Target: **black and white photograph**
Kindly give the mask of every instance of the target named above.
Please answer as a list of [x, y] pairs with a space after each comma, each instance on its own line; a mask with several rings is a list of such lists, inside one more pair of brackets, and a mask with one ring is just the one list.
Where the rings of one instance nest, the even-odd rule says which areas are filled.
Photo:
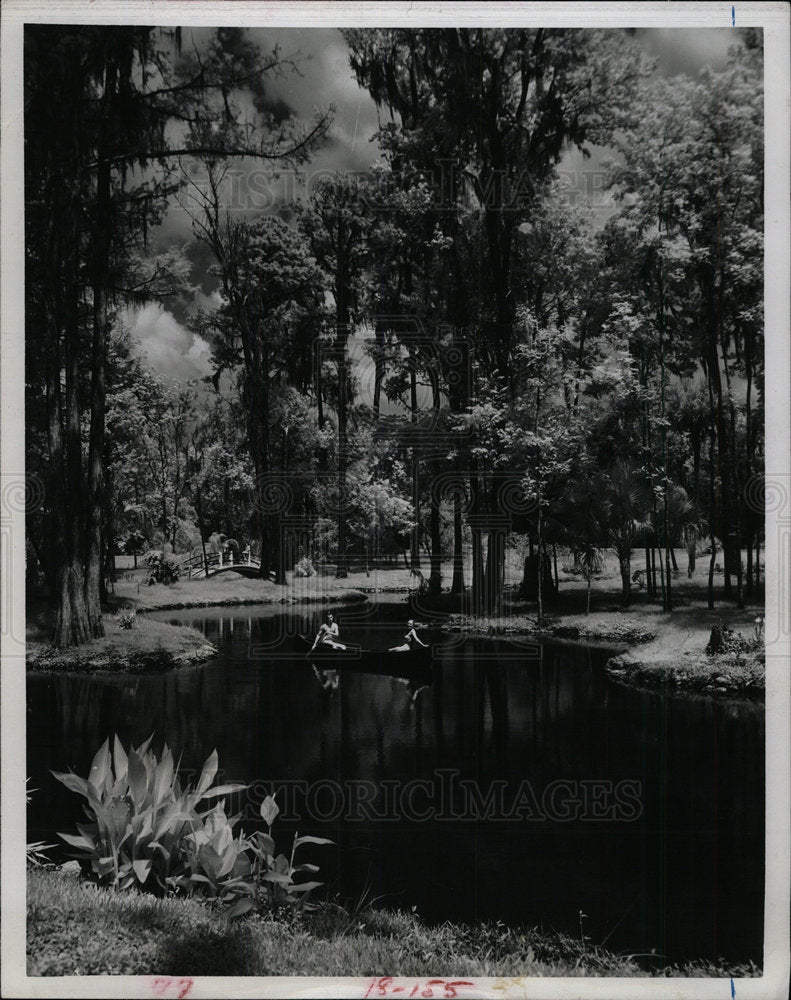
[[567, 3], [556, 20], [536, 5], [128, 4], [9, 3], [3, 43], [2, 587], [4, 996], [698, 997], [781, 998], [788, 991], [789, 653], [791, 507], [788, 268], [788, 9], [784, 4], [600, 5], [598, 14]]

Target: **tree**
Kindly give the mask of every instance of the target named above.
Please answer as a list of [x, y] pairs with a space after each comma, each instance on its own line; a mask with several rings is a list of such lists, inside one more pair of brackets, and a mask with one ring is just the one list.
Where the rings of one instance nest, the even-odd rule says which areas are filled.
[[605, 512], [609, 542], [618, 557], [622, 588], [621, 602], [623, 607], [629, 606], [631, 599], [631, 552], [641, 534], [647, 530], [649, 523], [644, 506], [644, 493], [639, 487], [636, 466], [627, 460], [619, 460], [606, 473], [605, 500]]
[[[719, 74], [705, 69], [697, 82], [681, 78], [654, 81], [640, 98], [646, 112], [615, 139], [627, 166], [617, 191], [631, 202], [620, 215], [638, 234], [645, 245], [653, 245], [653, 264], [642, 272], [649, 279], [652, 320], [659, 338], [659, 361], [664, 371], [672, 353], [696, 359], [705, 377], [709, 405], [710, 463], [710, 531], [723, 540], [725, 551], [725, 594], [730, 597], [735, 574], [737, 603], [743, 603], [741, 552], [745, 521], [742, 483], [751, 465], [748, 448], [739, 459], [739, 405], [734, 379], [746, 378], [749, 436], [754, 437], [752, 388], [761, 382], [761, 335], [763, 192], [762, 165], [762, 66], [759, 37], [748, 31], [731, 50], [728, 68]], [[684, 293], [664, 288], [672, 267], [683, 273]], [[660, 431], [665, 444], [668, 436], [663, 422]]]
[[348, 454], [347, 426], [349, 402], [349, 382], [347, 344], [354, 320], [359, 316], [367, 255], [369, 223], [365, 186], [353, 177], [338, 174], [321, 180], [315, 185], [309, 203], [300, 214], [300, 227], [307, 237], [314, 257], [329, 277], [329, 285], [335, 305], [335, 332], [332, 353], [337, 366], [338, 486], [338, 510], [337, 517], [338, 561], [336, 576], [344, 579], [348, 574], [346, 544], [346, 506], [348, 502], [347, 474]]
[[[628, 90], [648, 70], [639, 53], [621, 33], [448, 28], [408, 30], [350, 30], [343, 32], [351, 51], [351, 67], [378, 104], [399, 115], [405, 139], [398, 148], [401, 170], [406, 161], [432, 173], [449, 213], [443, 232], [455, 244], [452, 286], [458, 301], [451, 315], [459, 327], [462, 309], [473, 328], [477, 361], [489, 372], [509, 381], [516, 341], [516, 312], [521, 290], [514, 284], [515, 243], [520, 225], [530, 217], [539, 193], [552, 178], [563, 150], [570, 142], [582, 148], [587, 141], [603, 142], [622, 123]], [[463, 269], [463, 215], [469, 205], [479, 232], [478, 274], [474, 278]], [[488, 501], [481, 496], [483, 455], [472, 456], [469, 478], [472, 516], [482, 525]], [[495, 530], [488, 549], [496, 556], [485, 598], [487, 605], [498, 602], [504, 552]], [[481, 528], [473, 529], [473, 601], [484, 601]], [[482, 291], [470, 310], [471, 285]], [[459, 398], [460, 409], [469, 405], [469, 398]], [[426, 167], [426, 158], [435, 160], [433, 171]]]
[[[203, 51], [180, 56], [180, 32], [143, 27], [33, 25], [25, 32], [26, 142], [27, 317], [31, 345], [39, 338], [45, 363], [32, 362], [30, 379], [48, 399], [48, 502], [58, 607], [53, 641], [60, 646], [82, 643], [103, 633], [100, 608], [102, 524], [106, 488], [104, 467], [107, 345], [115, 302], [145, 294], [142, 288], [131, 290], [125, 278], [129, 249], [145, 242], [150, 227], [156, 223], [174, 186], [170, 163], [182, 152], [280, 157], [292, 154], [295, 144], [261, 143], [228, 125], [233, 116], [230, 94], [243, 85], [262, 98], [263, 77], [282, 66], [277, 52], [267, 61], [238, 29], [219, 29]], [[301, 150], [327, 126], [324, 119], [294, 141]], [[130, 183], [136, 168], [146, 172], [136, 185]], [[82, 431], [87, 435], [87, 452], [83, 454]]]
[[268, 580], [272, 570], [277, 584], [286, 584], [285, 563], [281, 525], [282, 511], [276, 498], [275, 472], [278, 467], [271, 435], [273, 411], [273, 383], [287, 365], [286, 357], [293, 352], [293, 328], [299, 320], [299, 306], [317, 309], [324, 280], [301, 234], [277, 218], [264, 216], [251, 223], [237, 219], [221, 205], [221, 187], [227, 164], [208, 163], [207, 167], [208, 187], [201, 196], [202, 212], [192, 214], [195, 233], [213, 250], [222, 287], [223, 305], [203, 328], [212, 343], [216, 369], [215, 381], [224, 370], [242, 371], [242, 395], [248, 416], [248, 441], [256, 478], [257, 501], [261, 524], [261, 550], [260, 575]]

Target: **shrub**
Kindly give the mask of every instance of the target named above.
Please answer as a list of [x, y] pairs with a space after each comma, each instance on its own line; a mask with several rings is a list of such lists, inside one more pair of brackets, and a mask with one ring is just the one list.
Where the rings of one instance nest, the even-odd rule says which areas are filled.
[[164, 556], [160, 550], [152, 550], [145, 555], [145, 562], [150, 568], [147, 580], [148, 585], [159, 583], [168, 585], [177, 582], [180, 576], [180, 567], [174, 559], [168, 556]]
[[316, 575], [316, 571], [313, 565], [312, 560], [308, 557], [303, 557], [296, 564], [294, 572], [296, 577], [312, 577]]
[[143, 550], [146, 543], [146, 539], [142, 532], [138, 530], [132, 530], [120, 547], [126, 555], [139, 555]]
[[223, 799], [204, 812], [198, 812], [198, 804], [245, 789], [244, 784], [232, 783], [211, 787], [218, 770], [216, 750], [206, 760], [196, 786], [182, 788], [171, 752], [165, 744], [159, 761], [150, 748], [152, 737], [127, 754], [115, 735], [112, 752], [107, 739], [93, 759], [87, 780], [72, 773], [52, 772], [56, 779], [87, 800], [85, 811], [89, 823], [77, 825], [77, 835], [60, 833], [60, 837], [76, 851], [73, 855], [93, 879], [119, 890], [134, 887], [162, 895], [170, 890], [217, 899], [231, 905], [228, 916], [237, 916], [262, 904], [271, 906], [296, 902], [321, 882], [294, 883], [294, 875], [304, 871], [318, 872], [316, 865], [294, 865], [294, 853], [302, 843], [332, 843], [323, 838], [295, 836], [290, 860], [276, 854], [270, 828], [279, 811], [273, 797], [267, 796], [260, 809], [270, 833], [257, 832], [248, 839], [243, 831], [233, 832], [240, 816], [228, 817]]
[[710, 655], [719, 655], [728, 653], [745, 654], [761, 651], [763, 647], [763, 618], [758, 618], [755, 623], [753, 635], [747, 638], [739, 632], [734, 632], [728, 625], [718, 624], [713, 626], [705, 652]]
[[74, 855], [96, 880], [121, 889], [137, 885], [163, 895], [173, 880], [188, 872], [189, 838], [194, 834], [207, 833], [207, 841], [211, 841], [216, 819], [207, 826], [207, 814], [200, 815], [196, 809], [201, 802], [242, 789], [244, 785], [226, 785], [210, 788], [217, 771], [216, 750], [206, 761], [196, 787], [181, 787], [171, 751], [164, 745], [160, 761], [150, 749], [151, 738], [127, 754], [116, 735], [111, 755], [108, 739], [95, 754], [87, 780], [72, 773], [52, 772], [55, 778], [87, 800], [85, 811], [90, 823], [77, 825], [78, 834], [58, 834], [76, 851]]
[[275, 855], [275, 844], [271, 834], [272, 825], [279, 812], [279, 808], [273, 796], [267, 796], [261, 803], [260, 812], [268, 828], [268, 834], [256, 831], [248, 841], [248, 848], [252, 857], [252, 878], [253, 890], [251, 899], [237, 901], [229, 912], [231, 916], [239, 915], [259, 905], [274, 907], [285, 905], [295, 905], [301, 902], [307, 893], [323, 884], [317, 881], [298, 883], [294, 882], [294, 875], [303, 872], [315, 873], [319, 871], [318, 866], [311, 864], [294, 865], [296, 851], [302, 844], [328, 845], [334, 842], [325, 838], [306, 836], [300, 837], [295, 832], [290, 859], [282, 854]]
[[114, 617], [117, 624], [120, 629], [129, 629], [137, 627], [136, 616], [136, 610], [133, 608], [123, 608], [118, 611]]

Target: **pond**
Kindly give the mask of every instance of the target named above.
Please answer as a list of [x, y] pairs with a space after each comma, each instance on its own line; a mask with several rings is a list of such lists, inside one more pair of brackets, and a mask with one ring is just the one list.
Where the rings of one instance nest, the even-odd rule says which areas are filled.
[[[272, 828], [279, 850], [288, 853], [294, 831], [333, 838], [336, 847], [305, 847], [302, 859], [320, 864], [327, 894], [347, 901], [373, 897], [388, 907], [413, 908], [429, 922], [492, 920], [556, 928], [610, 949], [676, 961], [696, 958], [762, 964], [764, 849], [764, 704], [633, 689], [607, 677], [605, 649], [442, 635], [427, 629], [435, 651], [431, 681], [405, 679], [357, 669], [341, 671], [337, 688], [322, 688], [311, 665], [293, 651], [288, 635], [315, 632], [321, 611], [237, 607], [159, 614], [165, 620], [199, 627], [221, 652], [208, 664], [152, 676], [28, 676], [28, 767], [36, 792], [29, 810], [28, 839], [50, 839], [80, 818], [80, 801], [51, 778], [48, 770], [72, 768], [83, 776], [98, 745], [112, 732], [137, 744], [154, 732], [156, 749], [164, 739], [182, 758], [182, 769], [196, 769], [216, 746], [223, 780], [248, 781], [244, 825], [252, 830], [260, 798], [275, 787], [284, 813]], [[405, 604], [370, 603], [337, 609], [342, 635], [369, 648], [397, 643], [404, 631]]]

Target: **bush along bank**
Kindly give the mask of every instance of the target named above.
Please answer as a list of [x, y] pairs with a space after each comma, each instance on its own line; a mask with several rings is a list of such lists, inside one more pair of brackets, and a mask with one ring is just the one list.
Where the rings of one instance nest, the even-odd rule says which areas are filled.
[[206, 759], [196, 786], [182, 786], [171, 750], [165, 745], [158, 759], [151, 747], [152, 738], [127, 752], [115, 735], [112, 750], [108, 739], [95, 753], [87, 779], [70, 772], [53, 772], [55, 778], [69, 789], [85, 798], [89, 823], [78, 824], [76, 833], [58, 834], [71, 847], [88, 878], [118, 890], [135, 887], [162, 896], [169, 892], [213, 899], [225, 904], [227, 917], [236, 917], [253, 910], [296, 904], [322, 883], [295, 879], [298, 874], [319, 871], [315, 864], [295, 864], [296, 851], [305, 844], [320, 845], [332, 843], [324, 838], [295, 836], [289, 857], [276, 851], [270, 829], [280, 810], [272, 796], [265, 797], [259, 811], [269, 833], [257, 831], [250, 836], [235, 828], [240, 817], [226, 814], [225, 800], [248, 788], [244, 784], [228, 783], [212, 787], [219, 768], [216, 750]]

